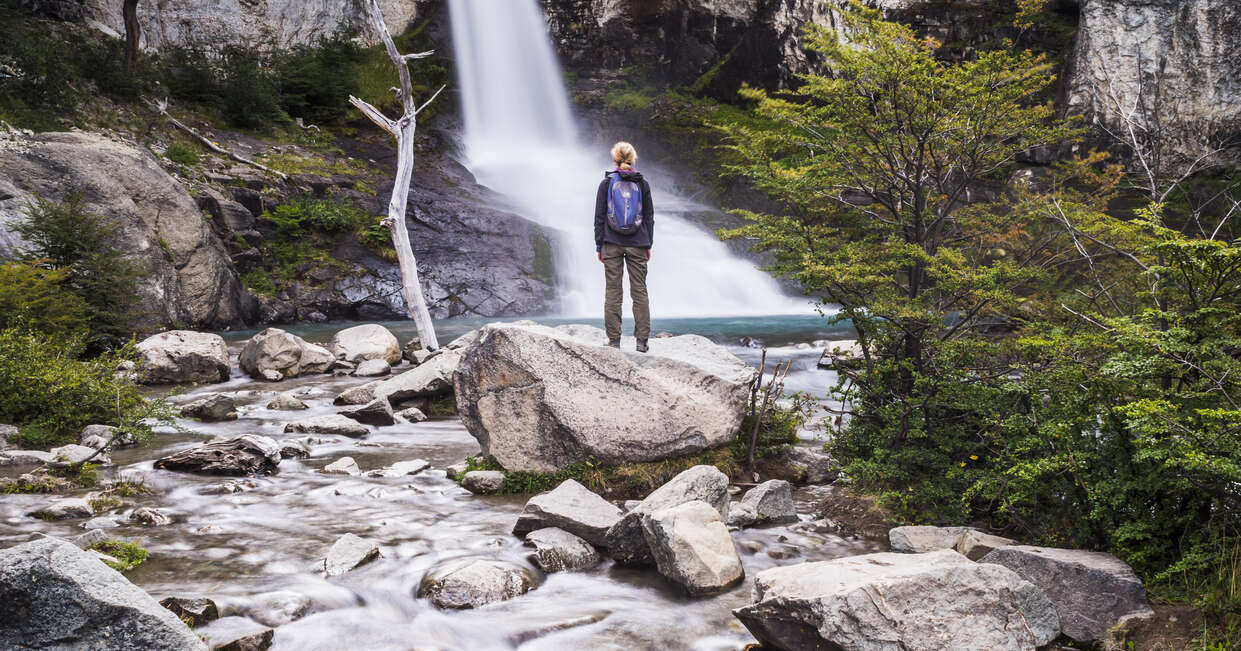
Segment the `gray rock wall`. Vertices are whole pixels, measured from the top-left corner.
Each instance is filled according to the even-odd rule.
[[[287,45],[313,43],[323,37],[350,30],[360,30],[370,38],[364,3],[356,1],[326,0],[139,0],[138,15],[142,30],[144,48],[158,49],[173,45],[203,42],[257,42],[269,36],[279,43]],[[27,7],[42,14],[90,25],[116,36],[123,36],[122,0],[25,0]],[[402,33],[418,15],[418,6],[428,0],[379,0],[386,22],[392,33]]]
[[[65,132],[40,134],[0,148],[0,258],[13,257],[21,242],[6,225],[22,217],[36,197],[62,201],[80,193],[86,211],[120,220],[121,228],[119,246],[145,267],[146,274],[140,282],[144,325],[211,329],[243,325],[254,306],[243,289],[225,248],[183,186],[162,169],[150,154],[134,146],[93,133]]]
[[[1132,112],[1142,125],[1150,125],[1156,112],[1165,121],[1173,149],[1187,156],[1198,157],[1214,143],[1230,140],[1241,145],[1241,4],[1234,0],[1084,0],[1068,85],[1068,108],[1113,127],[1121,125],[1121,115]],[[1241,154],[1234,149],[1231,160],[1241,160]]]

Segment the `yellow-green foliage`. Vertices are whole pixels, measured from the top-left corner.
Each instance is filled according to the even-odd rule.
[[[293,153],[266,153],[255,157],[257,161],[280,172],[290,175],[303,174],[321,176],[346,176],[355,177],[367,174],[370,168],[365,161],[345,157],[337,150],[332,157],[306,156]]]
[[[646,89],[628,88],[626,89],[614,89],[607,92],[605,100],[608,107],[621,112],[638,112],[647,109],[655,99]]]
[[[567,479],[574,479],[593,491],[613,499],[641,499],[683,471],[698,465],[708,465],[716,467],[731,478],[739,477],[742,470],[731,448],[720,448],[692,455],[653,462],[606,465],[592,460],[574,463],[556,472],[542,473],[519,471],[506,471],[500,493],[525,494],[542,492],[554,488]],[[471,457],[466,460],[468,470],[505,470],[493,458]]]
[[[137,567],[148,559],[148,551],[136,544],[118,540],[104,540],[89,547],[88,549],[97,551],[110,557],[116,561],[103,559],[107,565],[120,572],[127,572]]]

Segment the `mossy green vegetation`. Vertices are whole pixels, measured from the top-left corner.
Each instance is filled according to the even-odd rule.
[[[119,572],[127,572],[137,567],[146,561],[148,557],[148,551],[134,543],[117,540],[105,540],[88,547],[87,549],[99,552],[116,560],[103,559],[106,564]]]
[[[241,281],[246,288],[259,295],[275,296],[281,284],[300,279],[307,265],[334,266],[346,271],[345,265],[330,255],[337,238],[352,236],[382,259],[393,259],[395,255],[387,229],[380,225],[381,217],[368,214],[353,201],[329,195],[322,198],[299,195],[263,214],[260,219],[271,231],[259,246],[263,256],[263,266],[242,274]]]
[[[180,142],[174,142],[167,147],[164,152],[164,156],[169,160],[180,165],[191,167],[198,165],[201,161],[201,156],[197,147]]]

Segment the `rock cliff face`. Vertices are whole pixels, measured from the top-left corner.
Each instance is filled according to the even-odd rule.
[[[242,325],[249,320],[255,305],[244,292],[225,248],[183,186],[165,172],[148,152],[98,134],[73,132],[41,134],[21,141],[9,141],[0,151],[0,257],[11,257],[20,240],[4,226],[19,218],[36,196],[60,201],[80,193],[86,211],[118,219],[121,225],[119,246],[147,268],[141,283],[145,326],[178,325],[193,328],[219,328]]]
[[[631,66],[658,74],[673,83],[700,83],[704,87],[733,88],[742,81],[769,87],[785,86],[794,81],[794,75],[808,70],[814,58],[801,47],[801,32],[806,24],[833,25],[832,0],[603,0],[541,0],[552,35],[566,65],[580,69],[617,69]]]
[[[1174,150],[1194,158],[1219,143],[1241,139],[1241,5],[1234,0],[1084,0],[1069,82],[1069,108],[1114,127],[1120,125],[1122,116],[1129,113],[1142,125],[1151,127],[1156,120],[1162,121]],[[1241,160],[1241,155],[1234,150],[1233,161]]]
[[[355,30],[370,34],[363,2],[327,0],[140,0],[137,10],[145,48],[158,49],[168,46],[191,43],[256,42],[269,36],[279,43],[287,45],[314,43],[318,39],[344,31]],[[24,0],[28,8],[51,17],[89,24],[114,35],[123,35],[122,0]],[[419,4],[425,4],[428,0],[379,0],[389,29],[394,33],[402,33],[417,16]]]

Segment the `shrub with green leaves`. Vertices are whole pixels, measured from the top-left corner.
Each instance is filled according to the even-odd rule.
[[[97,551],[115,560],[103,559],[106,564],[119,572],[127,572],[137,567],[146,561],[148,557],[148,551],[137,544],[118,540],[104,540],[88,547],[89,550]]]
[[[9,440],[15,445],[32,448],[47,448],[76,441],[82,428],[92,423],[116,426],[140,439],[150,437],[152,423],[171,423],[174,415],[172,407],[162,400],[147,399],[135,383],[117,370],[123,361],[131,360],[136,356],[131,345],[91,358],[83,358],[86,348],[81,339],[62,339],[17,328],[0,329],[0,422],[19,426],[19,434]]]
[[[70,309],[72,302],[84,306],[88,342],[92,351],[115,346],[133,336],[138,315],[139,298],[137,285],[142,269],[116,244],[121,226],[118,220],[86,212],[81,196],[74,196],[63,202],[38,198],[28,209],[25,219],[17,222],[12,228],[28,243],[21,253],[41,268],[54,272],[64,293],[76,298],[67,299],[64,309]],[[47,302],[46,285],[41,285]],[[28,274],[25,282],[32,282]]]

